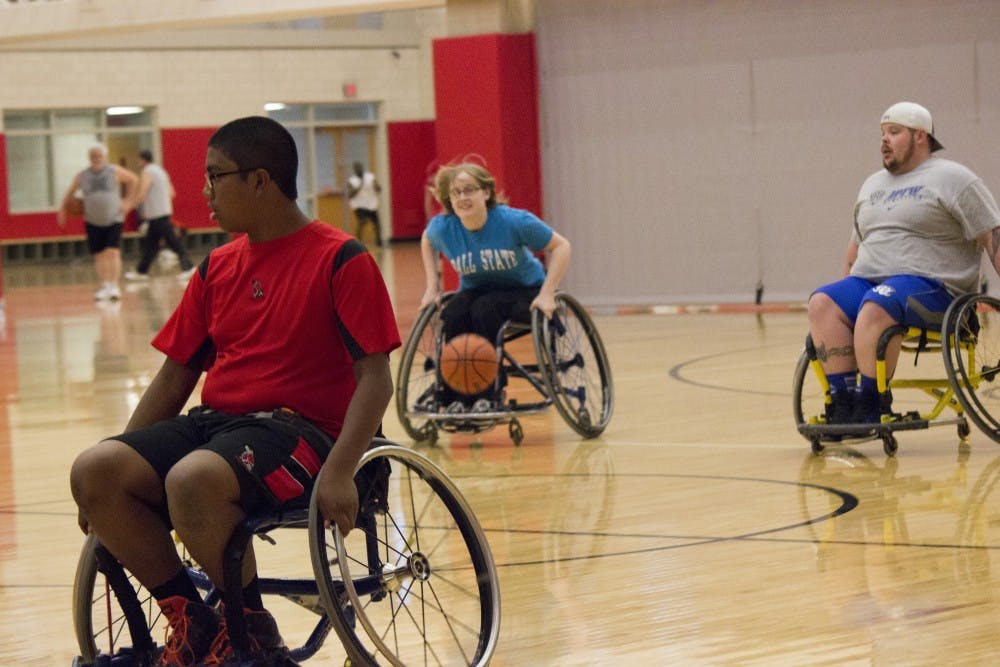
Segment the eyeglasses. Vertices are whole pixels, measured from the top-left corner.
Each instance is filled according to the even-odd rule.
[[[231,175],[247,173],[260,169],[262,167],[256,167],[222,172],[206,172],[206,183],[210,194],[214,194],[215,186],[217,180],[223,177]]]
[[[451,199],[457,199],[461,197],[470,197],[478,191],[482,189],[479,185],[469,185],[459,189],[450,189],[449,194]]]

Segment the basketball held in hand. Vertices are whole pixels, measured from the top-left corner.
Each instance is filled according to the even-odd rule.
[[[68,217],[82,217],[84,214],[84,207],[82,198],[73,196],[66,202],[65,212]]]
[[[461,334],[447,341],[443,346],[440,359],[440,367],[442,378],[448,386],[457,392],[468,395],[478,394],[492,385],[498,373],[498,362],[495,347],[485,338],[475,334]]]

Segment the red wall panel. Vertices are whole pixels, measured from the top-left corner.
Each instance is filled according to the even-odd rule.
[[[208,141],[217,128],[187,128],[183,129],[161,129],[162,165],[170,175],[177,194],[174,203],[174,223],[179,226],[189,228],[213,227],[217,225],[209,218],[210,210],[202,193],[205,183],[205,159]]]
[[[480,155],[513,206],[529,209],[541,216],[540,150],[538,129],[537,78],[534,36],[529,34],[494,34],[434,40],[434,77],[435,81],[437,156],[441,162],[453,162],[471,154]]]
[[[392,238],[397,239],[420,238],[427,221],[424,209],[424,195],[428,166],[436,161],[435,121],[387,122],[388,161],[391,186],[391,197],[390,202],[393,223]]]
[[[6,138],[4,134],[0,133],[0,221],[5,223],[9,212],[8,181],[8,174],[6,156]]]
[[[8,216],[8,182],[6,164],[6,144],[5,135],[0,132],[0,227],[5,224]],[[0,273],[0,306],[2,306],[3,289],[2,278],[2,273]],[[5,428],[6,423],[2,424]]]
[[[470,155],[478,155],[496,179],[499,189],[513,206],[530,210],[542,216],[539,125],[537,99],[537,71],[534,34],[491,34],[439,39],[433,42],[437,158],[442,163],[456,162]],[[449,266],[444,266],[444,284],[449,290],[457,286],[457,278]]]

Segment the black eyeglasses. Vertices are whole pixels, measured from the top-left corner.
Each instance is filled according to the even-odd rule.
[[[483,188],[477,185],[468,185],[462,188],[450,189],[449,194],[451,199],[457,199],[463,196],[470,197]]]
[[[262,167],[255,167],[222,172],[206,172],[206,182],[209,192],[213,194],[216,182],[220,178],[231,175],[247,173],[260,169]]]

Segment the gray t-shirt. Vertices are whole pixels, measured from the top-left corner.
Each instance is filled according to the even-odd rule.
[[[171,189],[169,176],[165,170],[157,164],[149,163],[143,169],[143,173],[150,175],[150,187],[144,200],[139,204],[139,214],[142,220],[150,220],[172,215],[172,204],[170,194]]]
[[[113,165],[108,164],[101,170],[96,172],[89,168],[82,170],[79,182],[83,200],[85,221],[95,226],[103,227],[122,222],[120,190],[115,170]]]
[[[952,161],[932,156],[910,172],[896,176],[883,169],[870,176],[861,187],[855,207],[855,223],[851,238],[860,245],[857,257],[850,274],[878,281],[894,275],[908,274],[934,278],[942,281],[950,291],[957,293],[973,291],[978,285],[982,248],[975,242],[978,236],[1000,226],[1000,209],[980,178],[964,166]]]

